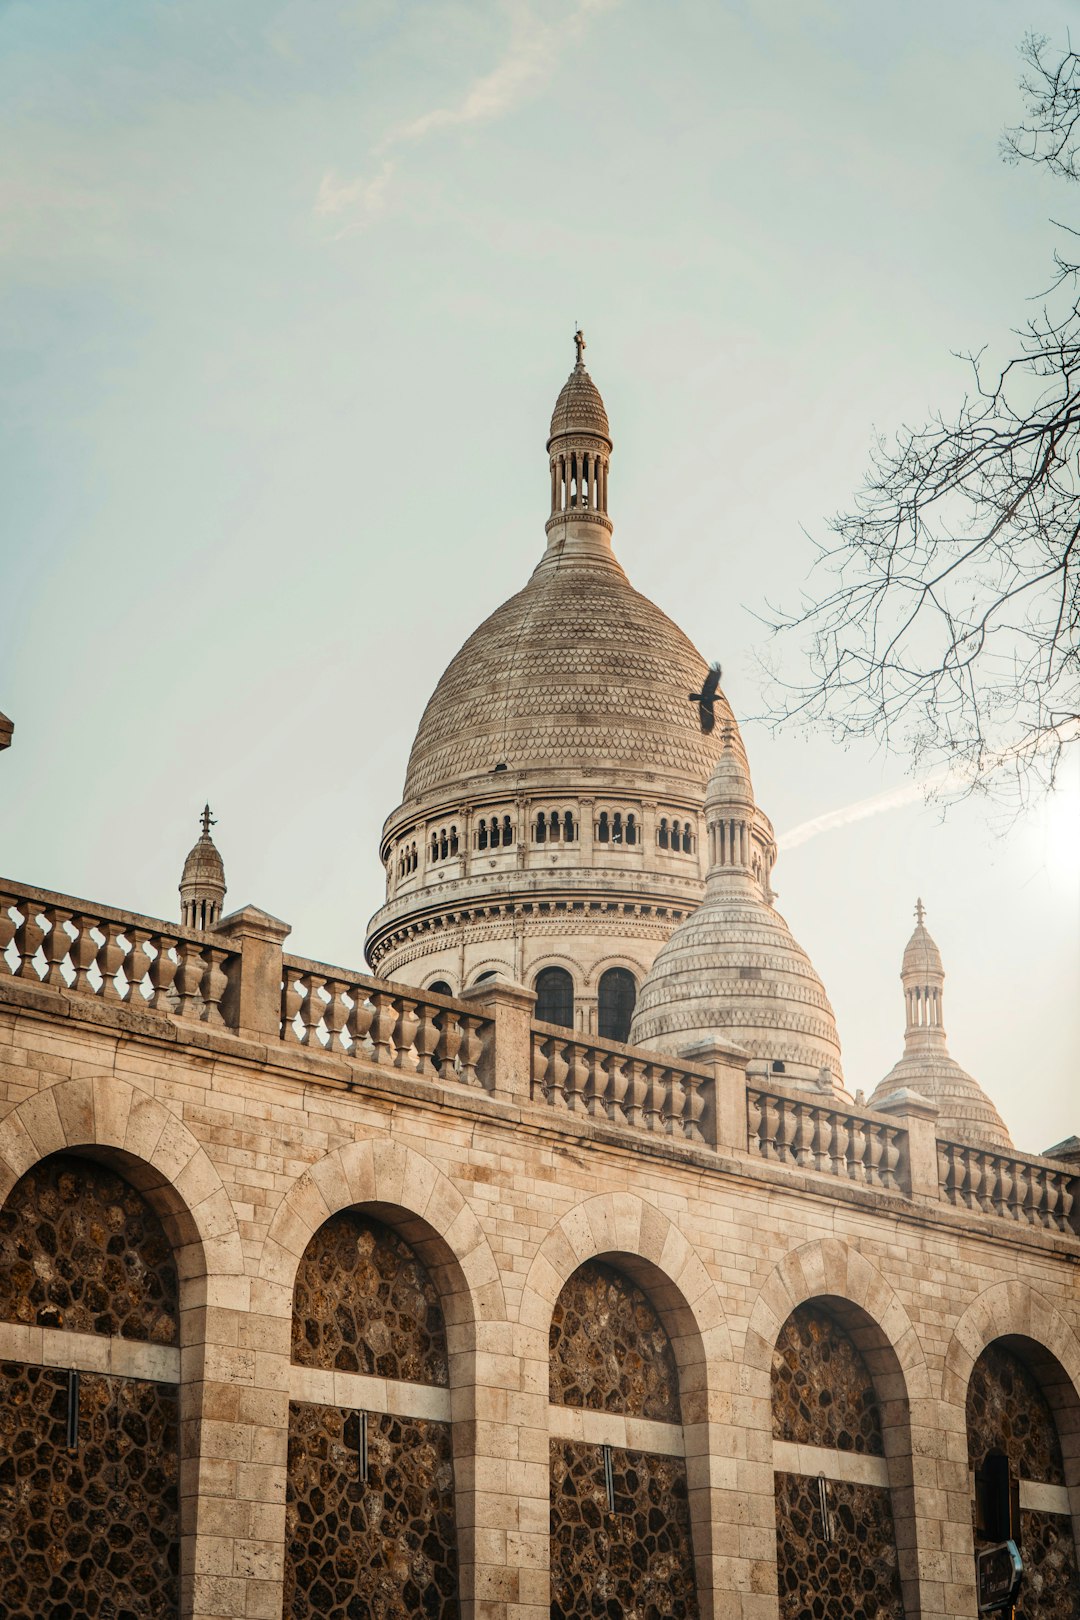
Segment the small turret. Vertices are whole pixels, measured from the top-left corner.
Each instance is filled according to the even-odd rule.
[[[226,887],[222,858],[210,835],[210,829],[216,822],[207,803],[200,817],[201,834],[186,858],[179,887],[182,905],[181,920],[184,926],[204,930],[214,927],[221,916]]]
[[[871,1108],[880,1106],[888,1096],[906,1087],[933,1101],[938,1110],[937,1127],[939,1135],[1011,1149],[1013,1144],[995,1106],[977,1083],[948,1053],[943,1017],[943,987],[945,975],[940,951],[925,925],[925,908],[920,898],[915,907],[916,925],[903,954],[901,974],[906,1014],[903,1057],[880,1083],[869,1100]]]
[[[595,538],[597,530],[607,544],[613,526],[608,513],[608,475],[612,443],[606,410],[601,396],[584,365],[585,338],[580,330],[574,333],[577,361],[558,397],[551,420],[548,448],[551,486],[551,511],[546,525],[550,548],[564,545],[569,538],[587,542]]]

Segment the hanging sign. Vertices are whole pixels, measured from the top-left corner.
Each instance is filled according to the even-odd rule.
[[[995,1613],[1013,1607],[1023,1576],[1023,1563],[1015,1541],[1008,1540],[1000,1544],[980,1551],[976,1556],[978,1609],[979,1614]]]

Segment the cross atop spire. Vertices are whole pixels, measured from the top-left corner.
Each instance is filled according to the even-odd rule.
[[[583,365],[583,353],[586,346],[586,341],[583,333],[581,329],[577,328],[574,334],[574,341],[576,348],[576,362],[579,366]]]
[[[212,817],[208,803],[205,803],[203,811],[200,816],[200,820],[203,834],[209,836],[210,827],[217,824],[216,818]]]
[[[925,916],[925,908],[920,896],[917,900],[915,910],[916,921],[919,926],[923,924]]]

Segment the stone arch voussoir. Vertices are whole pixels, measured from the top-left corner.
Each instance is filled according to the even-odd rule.
[[[449,1333],[465,1348],[482,1322],[506,1320],[502,1284],[496,1260],[476,1215],[459,1190],[431,1161],[410,1147],[390,1142],[367,1140],[343,1144],[310,1167],[284,1196],[273,1218],[264,1247],[259,1275],[275,1289],[283,1314],[291,1312],[292,1292],[300,1260],[318,1229],[335,1214],[349,1208],[367,1208],[385,1215],[414,1246],[433,1273],[441,1294]]]
[[[942,1379],[942,1398],[964,1410],[968,1386],[977,1359],[990,1343],[1002,1337],[1017,1337],[1031,1340],[1054,1358],[1071,1384],[1070,1404],[1080,1407],[1080,1338],[1052,1302],[1027,1283],[1015,1278],[988,1286],[969,1305],[957,1323],[945,1355]]]
[[[182,1278],[211,1273],[221,1276],[243,1275],[244,1260],[234,1208],[212,1160],[184,1122],[152,1094],[109,1074],[62,1080],[15,1105],[0,1121],[0,1202],[4,1201],[19,1178],[40,1161],[57,1152],[93,1149],[116,1155],[117,1166],[157,1207],[176,1251]]]

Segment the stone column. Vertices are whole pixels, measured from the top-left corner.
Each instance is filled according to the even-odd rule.
[[[277,1041],[280,1036],[282,997],[282,944],[292,930],[289,925],[250,904],[220,920],[212,932],[224,937],[240,951],[239,970],[232,973],[222,1004],[222,1013],[227,1026],[248,1039]]]
[[[529,1102],[531,1085],[531,1026],[537,994],[524,986],[505,979],[495,978],[463,990],[459,999],[491,1017],[494,1023],[494,1037],[490,1062],[491,1094],[501,1101]]]

